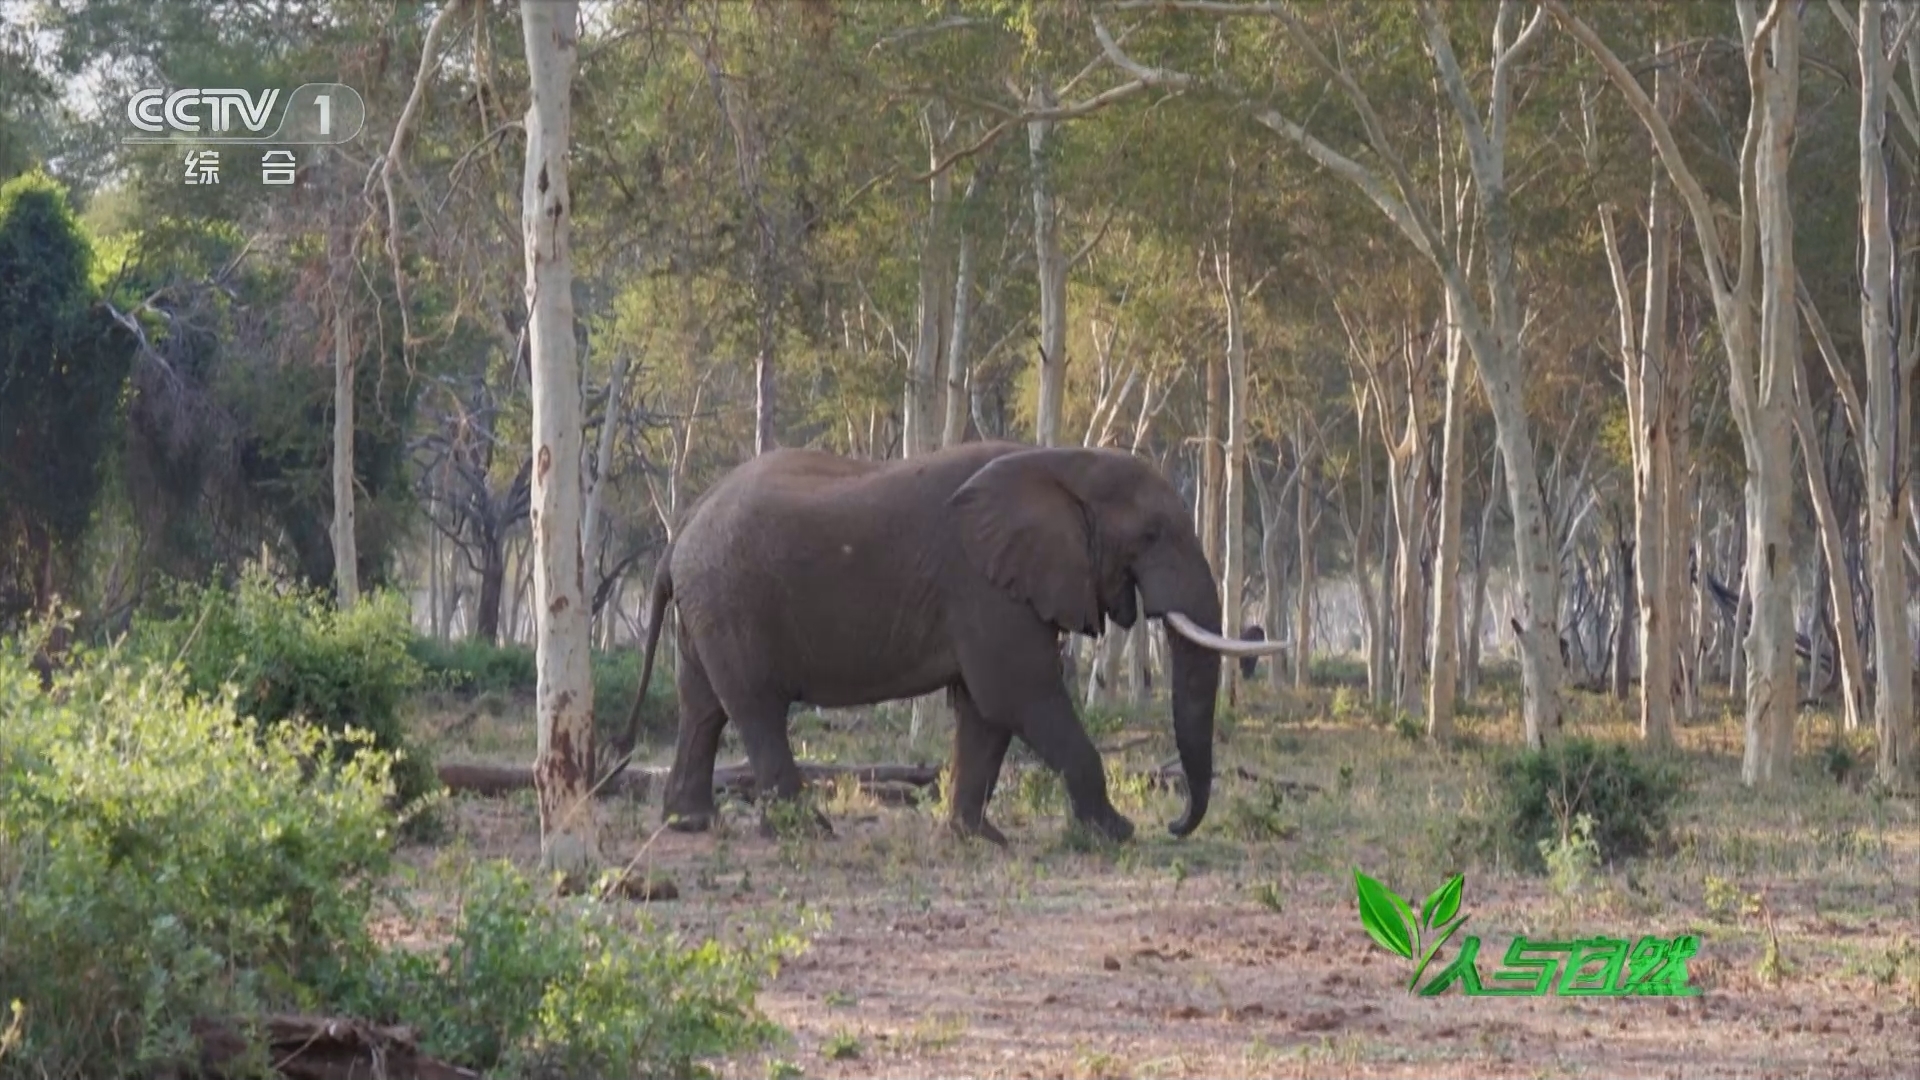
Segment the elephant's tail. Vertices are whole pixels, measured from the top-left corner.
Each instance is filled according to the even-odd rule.
[[[673,596],[673,588],[670,569],[673,548],[670,541],[657,566],[648,606],[646,643],[636,697],[629,714],[624,741],[614,750],[619,756],[600,784],[606,784],[618,777],[629,764],[637,747],[641,720],[665,615],[665,611]]]

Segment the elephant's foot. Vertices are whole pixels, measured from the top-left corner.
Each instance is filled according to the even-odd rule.
[[[982,816],[976,821],[970,822],[959,816],[954,816],[947,819],[946,828],[951,834],[966,839],[983,839],[1003,848],[1009,847],[1009,842],[1005,835]]]
[[[712,827],[713,815],[712,811],[670,811],[663,815],[666,826],[673,831],[685,833],[699,833],[708,831]]]
[[[1135,826],[1130,820],[1116,811],[1109,810],[1103,814],[1079,816],[1078,821],[1085,828],[1114,843],[1124,843],[1130,840],[1135,832]]]

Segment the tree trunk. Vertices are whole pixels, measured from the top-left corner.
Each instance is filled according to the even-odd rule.
[[[1490,566],[1486,550],[1494,513],[1497,508],[1502,459],[1495,453],[1484,497],[1481,516],[1475,535],[1474,573],[1469,613],[1466,619],[1466,656],[1464,686],[1461,697],[1470,701],[1477,697],[1483,648],[1485,614]]]
[[[920,251],[917,303],[917,326],[906,387],[903,415],[903,457],[910,459],[938,448],[940,432],[934,424],[938,412],[942,348],[945,344],[945,306],[950,298],[946,247],[948,207],[951,200],[952,170],[938,168],[943,147],[953,128],[944,104],[937,98],[928,104],[921,119],[930,165],[936,171],[929,182],[930,196]]]
[[[1312,527],[1313,471],[1305,442],[1296,422],[1295,446],[1299,461],[1299,476],[1296,486],[1296,539],[1298,546],[1298,583],[1295,600],[1296,619],[1292,646],[1294,690],[1303,692],[1311,686],[1311,636],[1315,581],[1315,566]]]
[[[1618,608],[1612,630],[1611,692],[1614,698],[1624,702],[1630,694],[1634,646],[1634,617],[1638,559],[1634,540],[1627,538],[1617,538],[1615,544],[1615,579]],[[1660,690],[1652,693],[1659,699]]]
[[[1465,393],[1467,352],[1451,297],[1447,302],[1445,402],[1443,420],[1439,523],[1433,578],[1433,626],[1427,708],[1427,732],[1430,739],[1443,740],[1453,737],[1457,685],[1459,582],[1464,466],[1464,420],[1462,399]]]
[[[1040,374],[1036,416],[1035,441],[1040,446],[1059,446],[1064,405],[1067,335],[1066,311],[1068,266],[1060,235],[1059,210],[1048,145],[1057,121],[1036,119],[1027,123],[1034,218],[1035,251],[1040,305]],[[1028,104],[1035,110],[1053,109],[1058,102],[1050,85],[1043,80],[1033,85]]]
[[[1913,704],[1913,643],[1907,607],[1908,589],[1904,548],[1906,507],[1898,489],[1907,484],[1911,420],[1909,402],[1917,350],[1911,329],[1896,352],[1893,297],[1895,244],[1889,217],[1886,135],[1886,100],[1892,79],[1884,52],[1883,9],[1878,0],[1863,0],[1859,16],[1858,53],[1862,84],[1859,132],[1862,287],[1861,319],[1868,385],[1863,457],[1867,483],[1867,553],[1869,593],[1874,599],[1873,645],[1877,676],[1874,709],[1878,748],[1876,777],[1897,789],[1908,787],[1920,774],[1920,754],[1915,754]],[[1905,47],[1909,70],[1920,75],[1920,46],[1910,37]],[[1836,623],[1850,622],[1851,610],[1835,612]]]
[[[955,446],[965,441],[968,412],[968,350],[972,316],[971,293],[974,274],[974,242],[967,213],[975,206],[983,180],[983,173],[977,169],[970,179],[961,202],[961,211],[956,225],[958,233],[958,256],[952,299],[952,323],[946,359],[946,388],[944,419],[941,446]]]
[[[505,541],[497,536],[484,536],[481,540],[481,564],[480,585],[475,614],[475,637],[486,644],[497,645],[501,643],[501,624],[504,601],[504,587],[507,574],[507,554]]]
[[[630,353],[621,349],[611,372],[595,454],[593,476],[587,489],[581,531],[581,543],[585,568],[597,566],[600,545],[601,515],[607,478],[612,468],[612,457],[620,416],[620,409],[625,380],[630,366]]]
[[[1228,388],[1224,466],[1224,498],[1222,592],[1223,633],[1237,638],[1242,631],[1245,566],[1245,430],[1249,391],[1241,297],[1234,274],[1231,248],[1216,257],[1216,269],[1225,302],[1227,322],[1226,364]],[[1236,662],[1221,665],[1226,674],[1229,704],[1236,700],[1240,668]]]
[[[1857,631],[1851,616],[1852,605],[1845,542],[1828,487],[1823,440],[1815,429],[1804,368],[1796,366],[1793,376],[1796,394],[1793,412],[1793,426],[1799,438],[1809,494],[1814,509],[1825,574],[1825,586],[1831,594],[1827,599],[1834,616],[1834,636],[1839,658],[1843,718],[1847,730],[1857,729],[1861,722],[1865,677]],[[1809,659],[1811,672],[1818,674],[1817,657]]]
[[[534,770],[541,823],[541,863],[546,869],[581,875],[598,860],[597,822],[590,796],[594,767],[592,683],[589,668],[589,607],[585,593],[580,525],[580,453],[583,437],[574,331],[570,237],[572,205],[567,166],[571,127],[570,90],[578,43],[578,12],[575,0],[523,0],[521,11],[531,93],[525,124],[527,147],[523,207],[532,381],[532,526],[534,545],[538,747]]]
[[[332,308],[335,364],[333,445],[332,460],[333,504],[332,542],[337,605],[343,610],[351,609],[358,601],[356,525],[354,481],[355,384],[356,360],[352,346],[349,308],[344,294],[347,284],[344,280],[336,283]]]
[[[1202,463],[1197,516],[1197,528],[1205,557],[1217,576],[1222,563],[1221,538],[1224,457],[1222,443],[1222,431],[1225,407],[1225,374],[1223,358],[1210,353],[1205,362],[1204,432],[1201,444]]]

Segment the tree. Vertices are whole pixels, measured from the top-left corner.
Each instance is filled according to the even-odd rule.
[[[1737,3],[1750,97],[1749,113],[1739,160],[1740,202],[1736,262],[1729,267],[1720,221],[1654,102],[1609,47],[1560,0],[1544,0],[1544,8],[1594,56],[1652,135],[1661,160],[1690,210],[1728,361],[1730,397],[1747,467],[1745,585],[1752,607],[1752,623],[1745,642],[1746,736],[1742,775],[1748,785],[1769,785],[1786,781],[1796,712],[1790,521],[1792,480],[1791,437],[1795,366],[1799,363],[1792,225],[1787,174],[1799,89],[1799,14],[1787,0],[1775,0],[1762,17],[1750,0]]]
[[[583,440],[578,363],[575,350],[571,235],[572,203],[568,180],[572,77],[578,54],[578,7],[574,0],[523,0],[521,7],[531,94],[525,121],[527,140],[523,209],[533,406],[532,522],[534,540],[538,750],[534,770],[540,812],[543,866],[569,873],[582,872],[598,859],[597,822],[590,793],[593,776],[593,705],[588,653],[591,616],[585,593],[581,533],[581,455]]]
[[[61,184],[37,170],[0,184],[0,626],[27,612],[42,613],[70,586],[78,543],[89,522],[132,354],[128,335],[99,308],[89,276],[93,251],[72,213]]]

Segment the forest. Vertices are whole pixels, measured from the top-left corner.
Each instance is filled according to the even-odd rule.
[[[0,0],[0,1077],[907,1076],[1899,1075],[1920,1043],[1920,492],[1911,481],[1920,332],[1920,5],[1902,0],[1324,0]],[[916,492],[866,512],[803,488],[828,473]],[[1066,542],[1010,509],[1042,487],[1072,502]],[[1162,540],[1196,569],[1180,600],[1155,552]],[[957,585],[887,575],[944,563]],[[321,93],[322,136],[293,122]]]

